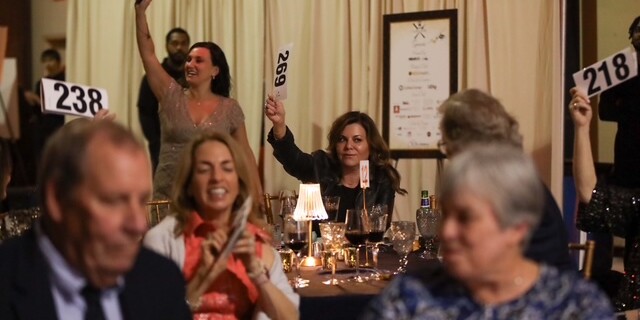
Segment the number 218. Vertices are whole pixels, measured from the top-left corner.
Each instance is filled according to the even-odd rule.
[[[588,95],[591,95],[600,91],[601,87],[596,85],[597,76],[597,72],[600,71],[604,76],[607,87],[611,86],[612,82],[607,61],[604,61],[597,69],[591,68],[587,68],[583,74],[583,80],[589,80]],[[626,57],[623,52],[613,56],[612,63],[615,68],[614,76],[620,81],[625,79],[629,76],[630,72],[629,67],[626,63]]]

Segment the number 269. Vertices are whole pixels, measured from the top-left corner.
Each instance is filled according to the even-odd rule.
[[[275,87],[278,87],[282,85],[286,82],[286,78],[287,62],[286,62],[289,56],[289,51],[285,51],[284,53],[280,53],[278,57],[278,64],[276,68],[276,78],[274,84]]]

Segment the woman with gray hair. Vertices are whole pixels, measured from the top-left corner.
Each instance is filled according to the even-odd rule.
[[[523,138],[519,131],[519,125],[516,119],[508,113],[502,104],[494,97],[482,91],[475,89],[468,89],[455,94],[450,97],[441,105],[440,110],[442,117],[440,125],[442,135],[442,139],[440,143],[441,151],[451,158],[472,145],[478,143],[498,143],[510,145],[521,151]],[[568,238],[561,212],[551,193],[538,178],[538,182],[542,188],[544,209],[541,221],[533,231],[531,237],[530,245],[524,252],[525,256],[537,262],[551,265],[563,270],[569,270],[573,269],[568,252]]]
[[[440,231],[442,264],[432,265],[427,269],[399,276],[369,305],[363,319],[605,319],[613,319],[613,312],[605,296],[592,284],[587,282],[574,273],[564,273],[553,267],[526,258],[523,254],[532,231],[542,216],[542,191],[532,161],[518,149],[504,144],[481,145],[477,144],[458,154],[445,171],[440,201],[443,214],[443,224]]]

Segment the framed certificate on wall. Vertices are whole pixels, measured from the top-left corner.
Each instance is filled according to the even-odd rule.
[[[457,60],[457,10],[442,10],[388,15],[384,15],[383,46],[383,136],[390,149],[393,158],[441,158],[446,157],[439,150],[438,143],[442,137],[439,128],[440,115],[438,109],[441,103],[457,90],[458,75]]]

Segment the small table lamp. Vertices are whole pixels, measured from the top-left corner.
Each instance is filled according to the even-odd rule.
[[[308,267],[317,266],[321,265],[321,261],[313,256],[312,249],[312,220],[324,220],[328,218],[328,216],[324,207],[319,184],[300,184],[299,195],[296,207],[293,214],[293,219],[297,221],[308,221],[308,256],[302,261],[301,265]]]

